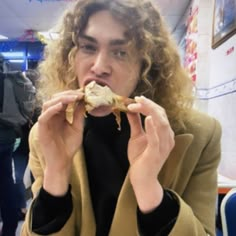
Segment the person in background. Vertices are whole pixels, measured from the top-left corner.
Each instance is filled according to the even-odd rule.
[[[217,190],[217,169],[220,158],[220,147],[221,129],[218,121],[193,109],[192,83],[181,65],[177,48],[169,33],[156,5],[148,0],[81,0],[76,2],[74,9],[66,13],[61,27],[59,39],[46,46],[45,60],[40,64],[41,80],[39,92],[43,97],[42,111],[37,123],[32,129],[30,135],[30,153],[29,164],[35,179],[32,188],[34,196],[20,235],[27,236],[31,235],[80,236],[127,236],[140,235],[149,236],[166,235],[181,236],[215,235],[215,210]],[[84,93],[77,88],[83,88],[92,80],[103,86],[107,86],[118,95],[135,98],[135,103],[128,105],[129,112],[121,114],[121,131],[119,131],[110,107],[106,106],[97,107],[84,117]]]
[[[16,228],[17,230],[18,220],[17,208],[15,202],[16,193],[13,176],[12,161],[12,155],[16,138],[17,138],[17,134],[14,128],[0,121],[0,210],[2,221],[2,231],[0,228],[0,236],[15,236]],[[3,108],[4,88],[4,68],[3,66],[4,62],[4,58],[0,56],[0,111],[1,113]]]
[[[34,69],[29,69],[24,72],[25,76],[28,78],[29,78],[33,85],[36,89],[36,91],[40,80],[40,74],[37,68]],[[37,99],[37,97],[35,97],[36,100],[34,109],[32,117],[32,123],[31,125],[37,122],[38,118],[41,113],[41,110],[40,103]]]
[[[35,105],[34,109],[32,112],[32,116],[30,120],[25,124],[21,127],[21,134],[20,138],[18,138],[20,141],[18,146],[14,152],[13,151],[13,156],[15,171],[15,177],[16,181],[15,185],[16,191],[16,196],[15,200],[18,204],[18,210],[19,220],[24,220],[27,209],[26,210],[27,193],[23,180],[24,174],[28,163],[29,147],[28,140],[29,132],[33,124],[36,122],[40,112],[39,108]],[[36,70],[29,69],[24,72],[24,75],[31,81],[33,86],[36,88],[37,84],[37,82],[40,76],[38,71]]]

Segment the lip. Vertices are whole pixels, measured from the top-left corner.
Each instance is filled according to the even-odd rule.
[[[98,84],[102,86],[105,86],[110,87],[108,83],[105,81],[95,78],[88,78],[86,79],[85,79],[84,83],[84,87],[91,82],[94,81]]]

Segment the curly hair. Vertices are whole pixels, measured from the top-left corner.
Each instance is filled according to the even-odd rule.
[[[142,68],[138,84],[132,96],[139,95],[143,95],[153,100],[165,109],[171,125],[173,129],[177,132],[183,125],[193,101],[192,82],[182,66],[176,44],[172,38],[165,23],[160,14],[157,5],[148,0],[79,0],[75,5],[73,10],[65,13],[60,30],[60,35],[59,39],[48,44],[45,48],[45,59],[40,65],[40,72],[44,79],[41,79],[40,92],[46,100],[54,93],[67,89],[75,89],[79,86],[76,78],[74,61],[75,55],[79,49],[78,44],[76,41],[80,32],[84,30],[90,16],[95,13],[102,10],[107,10],[121,23],[127,28],[127,36],[133,46],[135,46],[142,61]]]

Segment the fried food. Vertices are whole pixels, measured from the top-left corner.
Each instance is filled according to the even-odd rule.
[[[84,94],[85,109],[88,113],[97,108],[101,106],[107,106],[111,107],[112,111],[116,118],[116,121],[118,125],[118,129],[121,129],[120,124],[121,120],[120,116],[120,112],[126,112],[128,111],[127,106],[132,103],[135,103],[135,100],[130,98],[124,97],[116,94],[107,86],[102,86],[98,84],[94,81],[91,82],[85,86],[83,90]]]

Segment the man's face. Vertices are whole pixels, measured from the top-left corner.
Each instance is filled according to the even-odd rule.
[[[84,31],[80,35],[78,40],[79,42],[79,50],[76,56],[75,62],[76,64],[76,73],[80,87],[83,87],[90,82],[94,80],[101,85],[106,85],[111,88],[112,91],[123,96],[130,96],[137,84],[139,78],[141,63],[133,47],[128,46],[128,42],[125,36],[126,28],[107,11],[103,10],[96,13],[89,18],[88,23]],[[108,114],[108,111],[104,111],[98,116]]]

